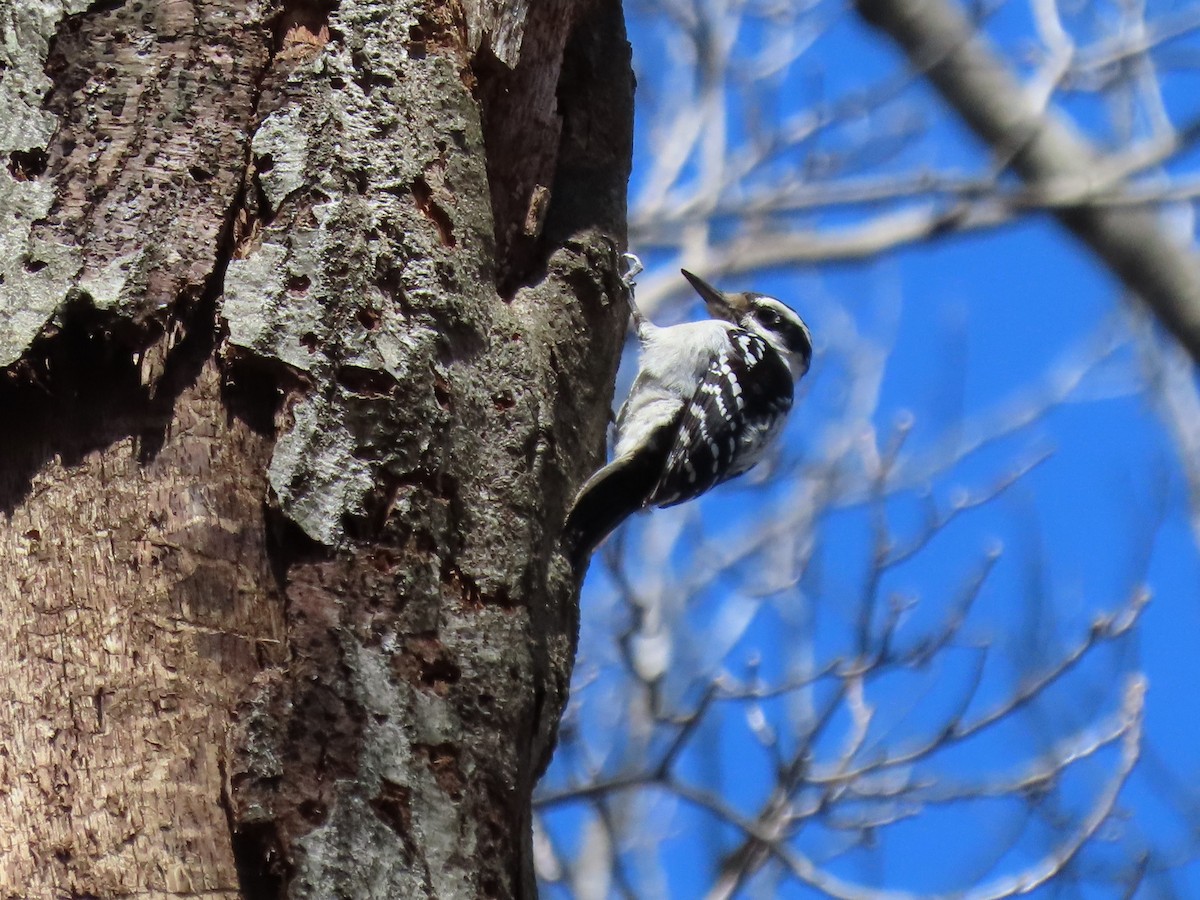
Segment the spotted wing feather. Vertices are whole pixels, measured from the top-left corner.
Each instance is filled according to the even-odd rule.
[[[678,431],[661,478],[649,502],[660,507],[682,503],[745,471],[756,464],[780,430],[793,401],[793,382],[786,364],[765,341],[747,331],[734,332],[728,346],[718,353],[681,415]]]

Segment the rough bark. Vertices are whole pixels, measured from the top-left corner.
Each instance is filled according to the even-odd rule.
[[[1106,166],[1103,157],[1065,118],[1041,107],[1026,91],[985,38],[951,0],[858,0],[857,9],[867,22],[892,38],[975,133],[1023,178],[1055,204],[1055,215],[1132,291],[1136,293],[1195,360],[1200,363],[1200,256],[1169,233],[1153,209],[1104,204],[1105,197],[1120,197],[1121,172]]]
[[[549,753],[568,683],[577,625],[573,574],[557,550],[557,530],[572,489],[598,458],[624,314],[615,273],[630,153],[632,82],[619,5],[613,2],[435,4],[407,0],[259,3],[249,0],[81,3],[0,1],[7,69],[0,84],[4,255],[0,256],[0,400],[12,428],[0,436],[0,611],[7,628],[0,663],[10,701],[0,707],[0,894],[15,897],[124,894],[274,897],[532,896],[528,794]]]

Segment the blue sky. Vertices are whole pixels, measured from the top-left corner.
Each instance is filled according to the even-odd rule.
[[[945,511],[959,491],[979,491],[1030,465],[1033,469],[994,499],[957,517],[918,554],[882,577],[879,594],[913,604],[895,633],[898,644],[912,646],[935,631],[992,552],[1000,551],[958,638],[925,670],[880,678],[865,689],[875,712],[864,743],[896,752],[946,720],[971,683],[981,641],[991,644],[965,718],[984,712],[1085,637],[1096,615],[1119,607],[1144,580],[1154,597],[1134,632],[1096,651],[1031,705],[995,729],[937,756],[927,770],[945,781],[986,780],[1035,763],[1068,735],[1085,731],[1120,707],[1122,680],[1137,671],[1148,678],[1143,756],[1097,841],[1074,859],[1071,879],[1038,895],[1119,896],[1133,860],[1148,851],[1152,862],[1138,896],[1200,896],[1200,866],[1188,861],[1200,843],[1200,726],[1193,686],[1200,672],[1194,645],[1200,630],[1200,563],[1175,450],[1141,387],[1127,301],[1105,269],[1044,214],[1007,226],[898,249],[860,263],[773,270],[723,281],[721,286],[766,291],[789,301],[811,325],[819,352],[770,480],[726,485],[690,507],[637,517],[594,564],[584,589],[581,654],[568,726],[569,737],[542,785],[545,792],[579,784],[590,767],[602,777],[628,772],[670,745],[671,728],[625,734],[634,685],[621,674],[620,631],[637,621],[609,564],[620,558],[632,591],[656,598],[680,630],[657,701],[664,709],[692,710],[705,681],[719,674],[770,685],[795,675],[800,648],[814,666],[853,651],[871,550],[872,508],[861,503],[826,509],[810,527],[811,553],[784,537],[695,590],[687,584],[699,567],[768,517],[794,508],[854,395],[847,347],[874,347],[886,361],[867,423],[884,445],[900,421],[912,421],[899,459],[918,462],[1056,386],[1101,345],[1109,348],[1070,392],[1035,421],[888,499],[881,509],[898,541],[918,533],[930,504]],[[1114,746],[1070,768],[1044,802],[1032,808],[1010,799],[930,806],[834,858],[841,837],[813,817],[793,843],[843,879],[874,887],[922,892],[960,890],[1028,865],[1085,813],[1117,763]],[[674,764],[681,779],[718,794],[743,815],[754,816],[774,782],[770,732],[785,756],[801,738],[793,730],[832,693],[832,683],[758,704],[716,704]],[[700,897],[711,884],[718,858],[738,846],[740,832],[664,791],[620,795],[606,814],[664,822],[651,867],[638,852],[636,828],[617,847],[626,880],[634,896]],[[862,171],[871,176],[926,170],[986,173],[989,157],[919,81],[886,105],[787,154],[773,171],[800,168],[852,148],[865,128],[912,127],[911,134]],[[778,79],[763,112],[778,117],[853,94],[904,69],[895,51],[837,4],[817,4],[810,16],[826,24],[819,37]],[[630,196],[635,212],[652,151],[655,122],[677,95],[666,86],[671,48],[653,10],[634,4],[628,15],[639,80],[638,132]],[[1011,1],[989,7],[986,30],[1026,77],[1037,48],[1028,5]],[[1117,145],[1119,103],[1067,91],[1056,99],[1099,143]],[[1200,116],[1199,65],[1162,73],[1164,108],[1179,127]],[[551,837],[564,859],[585,841],[597,807],[577,801],[544,812]],[[1082,45],[1122,28],[1122,7],[1080,3],[1064,8],[1064,22]],[[737,896],[819,896],[767,868]],[[875,206],[806,213],[803,224],[838,227],[879,213]],[[1149,3],[1146,21],[1172,23],[1197,11],[1189,4]],[[1200,40],[1186,35],[1155,52],[1171,64],[1200,49]],[[831,755],[853,727],[835,720],[813,749]],[[634,248],[662,272],[679,266],[671,247]],[[735,90],[728,95],[735,143],[745,98]],[[767,27],[746,27],[740,39],[749,50],[771,35]],[[792,584],[764,576],[803,558]],[[1187,155],[1167,168],[1177,175],[1195,170]],[[1150,133],[1141,113],[1132,117],[1135,134]],[[546,887],[549,897],[570,895],[562,885]],[[694,301],[681,316],[703,314]]]

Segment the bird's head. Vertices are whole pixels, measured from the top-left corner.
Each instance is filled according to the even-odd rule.
[[[798,379],[807,372],[811,364],[812,350],[811,333],[801,317],[783,302],[763,294],[752,292],[728,293],[719,291],[691,272],[680,270],[704,301],[711,315],[733,323],[763,338],[783,357],[794,377]]]

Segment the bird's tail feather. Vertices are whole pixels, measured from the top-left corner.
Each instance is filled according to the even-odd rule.
[[[618,458],[591,476],[578,493],[566,520],[563,537],[565,549],[575,568],[579,569],[600,543],[629,516],[645,506],[657,486],[664,451],[661,440],[652,440],[638,452]]]

